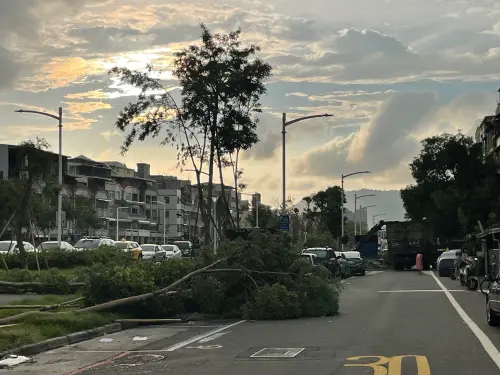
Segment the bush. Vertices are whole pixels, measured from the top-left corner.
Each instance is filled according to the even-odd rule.
[[[105,247],[97,250],[69,251],[53,250],[42,251],[38,253],[38,259],[41,267],[44,268],[47,263],[49,267],[54,268],[65,269],[84,266],[90,266],[97,263],[120,265],[125,265],[134,263],[129,253],[110,247]],[[24,262],[19,254],[3,255],[9,269],[20,269],[24,268]],[[36,253],[27,253],[27,263],[28,269],[37,269]]]

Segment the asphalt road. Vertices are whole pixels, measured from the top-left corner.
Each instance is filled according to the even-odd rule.
[[[110,335],[113,341],[109,343],[100,343],[97,339],[37,356],[35,364],[23,365],[8,373],[16,375],[37,373],[99,375],[184,374],[195,375],[369,375],[489,375],[500,373],[500,328],[489,327],[485,320],[483,296],[478,292],[467,291],[449,279],[437,278],[430,272],[420,276],[411,271],[405,272],[383,271],[349,279],[344,284],[340,312],[338,316],[274,322],[253,322],[239,321],[192,325],[141,328]],[[135,335],[149,337],[144,341],[132,341]]]

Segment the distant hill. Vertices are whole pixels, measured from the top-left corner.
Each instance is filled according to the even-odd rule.
[[[375,194],[375,197],[369,197],[358,199],[358,205],[366,206],[375,204],[376,206],[368,210],[369,215],[368,220],[368,224],[371,225],[373,215],[386,214],[385,216],[377,218],[375,220],[403,220],[405,212],[399,190],[378,190],[363,189],[355,191],[346,191],[347,203],[345,207],[350,211],[354,211],[354,205],[355,193],[358,196],[369,194]],[[300,201],[294,206],[302,212],[307,206],[306,201]]]

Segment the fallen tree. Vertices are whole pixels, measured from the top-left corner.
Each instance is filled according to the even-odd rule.
[[[251,319],[283,319],[304,316],[334,315],[338,310],[340,286],[324,267],[312,265],[302,260],[299,254],[291,249],[289,240],[281,233],[265,233],[257,231],[246,240],[241,239],[221,242],[217,258],[206,248],[198,259],[181,259],[158,263],[140,262],[128,267],[99,264],[86,270],[84,284],[85,307],[75,311],[76,314],[108,311],[136,319],[155,319],[175,318],[181,314],[195,312],[217,314],[223,317],[235,317],[244,316]],[[24,318],[29,313],[23,313],[0,320],[0,324],[12,323]]]

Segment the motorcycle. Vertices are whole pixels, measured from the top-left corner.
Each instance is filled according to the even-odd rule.
[[[467,258],[462,261],[459,270],[459,281],[462,286],[466,286],[470,290],[477,290],[479,285],[479,281],[477,276],[478,258]]]

